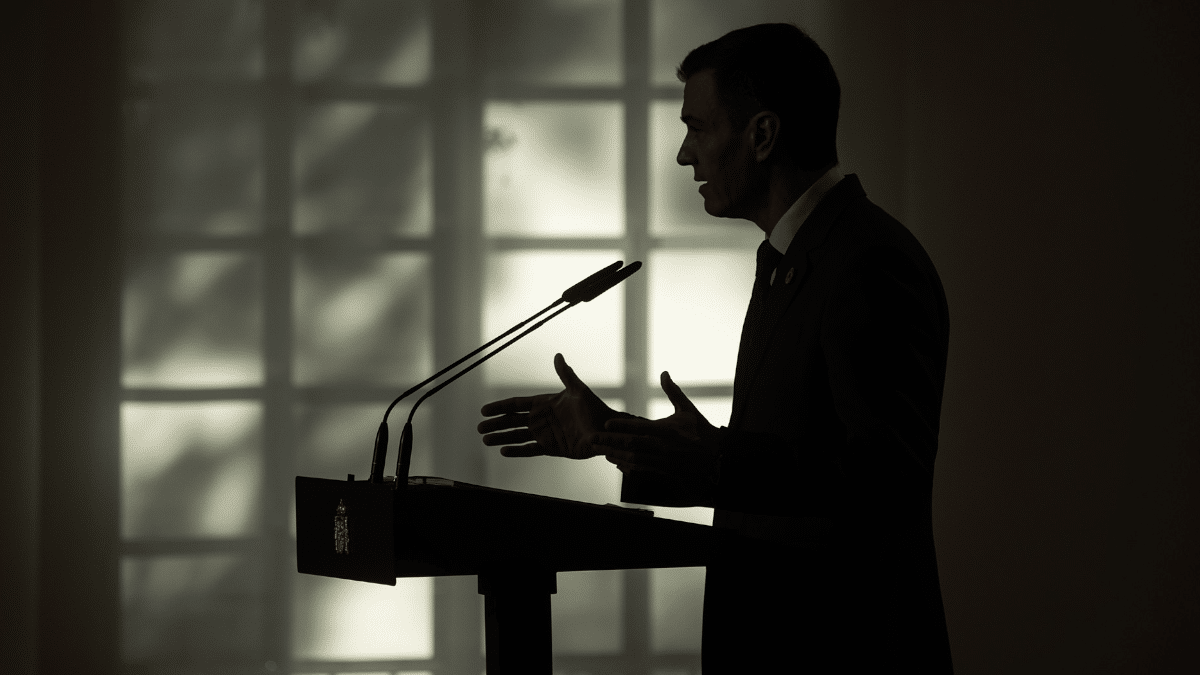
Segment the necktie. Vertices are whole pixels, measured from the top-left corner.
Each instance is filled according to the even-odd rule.
[[[752,374],[746,371],[750,363],[754,362],[765,346],[766,338],[764,325],[766,302],[771,283],[771,276],[784,256],[771,245],[768,240],[764,240],[757,250],[755,281],[741,336],[734,385],[734,410],[738,410],[738,404],[745,393],[745,389]]]

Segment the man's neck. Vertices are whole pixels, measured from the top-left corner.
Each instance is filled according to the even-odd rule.
[[[772,169],[768,182],[768,189],[762,208],[751,219],[769,237],[775,226],[788,209],[819,179],[837,163],[832,163],[815,170],[804,170],[789,166],[776,165]]]

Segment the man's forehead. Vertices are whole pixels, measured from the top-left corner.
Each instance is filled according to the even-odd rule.
[[[715,71],[711,69],[705,69],[693,74],[685,83],[683,104],[681,112],[681,118],[685,119],[689,118],[701,120],[707,120],[714,117],[720,111],[716,88]]]

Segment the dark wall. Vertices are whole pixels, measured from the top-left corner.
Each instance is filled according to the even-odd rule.
[[[1200,667],[1194,641],[1200,630],[1199,546],[1200,436],[1196,435],[1200,289],[1196,272],[1200,254],[1197,151],[1200,132],[1197,12],[1190,3],[1086,3],[929,3],[912,3],[905,8],[906,221],[927,246],[944,279],[952,313],[951,349],[935,495],[935,522],[951,640],[959,672],[1196,672]]]
[[[0,590],[4,608],[0,613],[0,651],[12,673],[31,673],[35,662],[33,650],[36,612],[36,510],[38,470],[36,449],[38,396],[37,349],[37,191],[36,170],[37,125],[38,19],[32,2],[14,3],[0,27],[0,63],[5,64],[5,92],[0,109],[0,337],[0,515]]]

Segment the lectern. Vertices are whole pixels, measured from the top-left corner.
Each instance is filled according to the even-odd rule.
[[[555,573],[565,571],[700,566],[707,565],[719,532],[708,526],[656,518],[649,511],[573,501],[485,487],[435,477],[410,477],[405,483],[356,481],[351,477],[346,481],[296,477],[298,571],[302,573],[393,585],[397,577],[478,575],[479,592],[485,596],[486,660],[488,674],[552,673],[550,595],[556,592]]]

